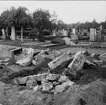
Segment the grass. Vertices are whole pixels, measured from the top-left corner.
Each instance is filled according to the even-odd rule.
[[[69,48],[69,47],[73,50],[75,51],[79,49],[80,48],[81,50],[81,48],[85,49],[89,49],[91,51],[92,50],[94,52],[98,51],[100,52],[104,52],[102,53],[106,52],[106,44],[105,44],[101,46],[101,43],[96,42],[92,42],[92,45],[88,46],[74,46],[62,45],[54,46],[50,47],[40,46],[42,42],[37,41],[32,41],[32,39],[24,39],[24,42],[21,42],[19,38],[18,40],[14,41],[8,40],[4,41],[2,40],[1,39],[0,44],[5,45],[9,45],[13,46],[24,47],[28,48],[31,47],[35,49],[44,49],[49,48],[54,50],[55,48],[57,50],[65,48]],[[35,44],[30,45],[32,44],[23,44],[26,43],[34,43],[35,42]],[[90,42],[85,42],[81,41],[80,43],[88,43]],[[44,44],[47,44],[47,42],[44,42]],[[102,51],[99,51],[100,49]]]

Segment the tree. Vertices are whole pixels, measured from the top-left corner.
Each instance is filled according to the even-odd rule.
[[[40,9],[36,10],[33,14],[33,18],[36,28],[40,29],[42,27],[44,29],[49,29],[50,24],[50,20],[51,16],[48,10],[45,10]]]
[[[58,23],[57,25],[58,21],[57,20],[58,16],[54,10],[52,14],[51,13],[51,18],[50,19],[52,24],[51,28],[52,26],[52,30],[59,28],[58,27]]]
[[[104,22],[102,22],[98,25],[102,25],[103,29],[106,29],[106,21]]]
[[[49,29],[50,31],[51,25],[51,21],[50,20],[51,16],[48,10],[45,10],[39,9],[34,12],[33,13],[33,19],[35,27],[39,30],[39,33],[38,40],[43,41],[44,41],[44,37],[43,32],[44,29]]]
[[[0,17],[0,28],[3,40],[4,39],[5,41],[6,38],[5,29],[1,16]]]
[[[15,29],[16,21],[15,23],[16,15],[16,9],[13,7],[12,7],[9,12],[9,14],[7,20],[8,26],[11,27],[11,40],[16,40],[16,34]]]
[[[31,27],[32,23],[32,19],[30,15],[25,12],[28,10],[28,9],[24,7],[19,7],[16,12],[15,21],[17,24],[17,25],[21,27],[21,42],[23,42],[23,29],[30,25]]]
[[[2,30],[2,34],[4,39],[6,39],[6,37],[8,34],[8,28],[9,26],[8,21],[8,17],[10,13],[9,10],[6,10],[2,12],[0,18],[0,27]],[[6,28],[6,32],[5,30]]]
[[[58,27],[58,29],[67,29],[68,27],[68,25],[61,20],[59,20],[57,21]]]
[[[11,27],[11,39],[14,40],[16,39],[16,35],[15,28],[17,25],[21,27],[21,41],[23,41],[23,28],[29,25],[31,22],[32,21],[31,16],[26,13],[26,10],[28,10],[24,7],[20,7],[17,9],[16,9],[13,7],[9,10],[4,11],[1,15],[1,20],[6,28],[6,30],[8,30],[8,27]],[[9,31],[5,31],[7,32]]]
[[[100,25],[96,22],[95,18],[92,22],[92,28],[96,28]]]

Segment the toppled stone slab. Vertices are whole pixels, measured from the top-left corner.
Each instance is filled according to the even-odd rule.
[[[26,54],[23,58],[16,62],[16,64],[18,64],[22,66],[29,66],[31,63],[33,58],[34,50],[35,49],[29,48],[27,52],[27,56]]]
[[[49,71],[52,73],[59,74],[63,74],[64,73],[66,68],[68,68],[68,65],[72,62],[73,58],[70,59],[70,60],[62,62],[61,64],[54,69]]]
[[[85,58],[82,51],[80,51],[76,53],[72,62],[69,64],[68,69],[69,67],[69,72],[74,75],[76,75],[76,72],[79,70],[81,70],[84,64],[85,60]]]
[[[0,51],[0,59],[11,58],[13,57],[13,53],[10,51]]]
[[[13,52],[9,51],[0,51],[0,64],[3,65],[13,64],[14,62],[15,61]]]
[[[49,63],[48,62],[48,67],[49,65],[50,69],[54,69],[58,66],[61,65],[62,62],[67,61],[71,59],[71,55],[70,57],[69,55],[65,53],[66,54],[63,54],[56,58],[52,61]]]
[[[70,38],[66,37],[62,39],[64,40],[66,45],[76,45]]]

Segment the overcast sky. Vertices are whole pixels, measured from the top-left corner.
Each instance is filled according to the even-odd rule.
[[[101,22],[106,20],[106,1],[0,1],[0,13],[4,10],[8,9],[12,6],[16,7],[16,8],[20,6],[24,6],[29,9],[30,13],[31,12],[35,11],[35,9],[40,8],[44,9],[48,9],[50,12],[55,11],[57,14],[59,19],[62,19],[64,22],[69,23],[80,22],[91,21],[95,18],[97,22]]]

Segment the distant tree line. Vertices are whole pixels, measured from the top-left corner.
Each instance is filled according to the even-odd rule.
[[[79,22],[71,24],[68,24],[68,27],[72,27],[78,29],[78,30],[87,29],[89,32],[90,28],[93,28],[98,29],[101,25],[103,29],[106,29],[106,21],[104,22],[102,22],[98,23],[95,19],[91,22],[79,23],[81,22]]]

